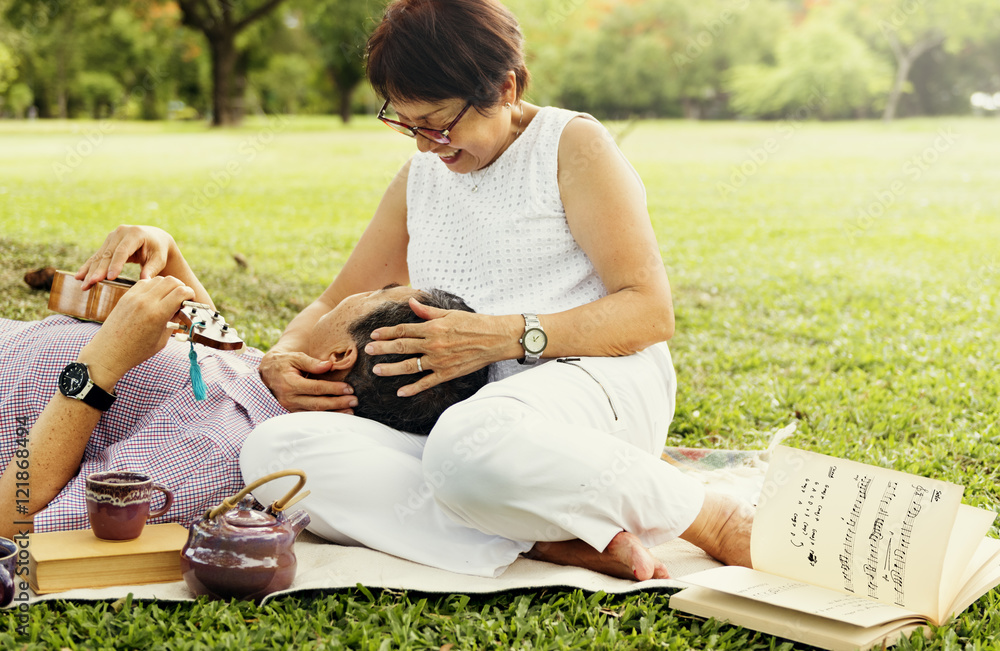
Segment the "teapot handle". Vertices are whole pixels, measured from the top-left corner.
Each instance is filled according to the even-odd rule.
[[[297,475],[299,479],[295,486],[282,498],[271,504],[270,509],[276,512],[282,511],[307,496],[311,491],[305,492],[292,499],[303,487],[306,481],[306,475],[304,471],[296,469],[289,469],[269,474],[251,483],[234,496],[224,499],[222,503],[210,510],[207,514],[207,519],[213,519],[219,515],[232,509],[249,493],[260,486],[275,479],[286,476]]]

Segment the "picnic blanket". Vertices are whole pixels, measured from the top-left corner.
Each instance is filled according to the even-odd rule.
[[[359,584],[372,588],[398,589],[427,593],[485,594],[511,590],[550,587],[578,588],[593,592],[624,593],[642,590],[685,587],[677,579],[691,573],[721,565],[697,547],[678,539],[655,547],[650,552],[665,563],[672,578],[641,581],[618,579],[588,570],[519,558],[500,577],[492,578],[463,575],[426,566],[366,548],[341,546],[329,543],[305,531],[297,540],[295,547],[298,564],[296,577],[291,589],[270,595],[267,599],[283,594],[309,590],[334,590],[354,587]],[[742,497],[755,504],[760,492],[770,452],[796,429],[794,423],[772,434],[768,446],[762,450],[720,450],[666,447],[662,455],[663,460],[700,479],[706,486]],[[30,602],[54,599],[77,600],[116,600],[131,593],[134,599],[177,601],[194,600],[194,596],[183,581],[168,583],[112,587],[99,589],[80,589],[40,596],[31,594]]]

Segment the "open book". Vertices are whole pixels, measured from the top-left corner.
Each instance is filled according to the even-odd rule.
[[[937,625],[965,609],[1000,582],[1000,540],[987,537],[996,513],[962,504],[963,486],[786,447],[774,451],[761,494],[751,536],[753,568],[721,567],[685,576],[679,580],[694,586],[671,596],[670,607],[704,617],[712,617],[781,637],[835,651],[890,645],[927,622]]]

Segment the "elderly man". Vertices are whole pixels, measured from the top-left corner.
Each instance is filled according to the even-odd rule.
[[[162,520],[187,523],[244,486],[237,462],[241,446],[256,424],[285,412],[261,381],[257,369],[262,353],[250,348],[243,355],[197,347],[207,398],[195,401],[190,381],[189,344],[169,339],[167,325],[186,300],[212,305],[211,297],[195,276],[172,238],[160,229],[124,226],[117,235],[158,240],[169,253],[154,277],[140,280],[121,300],[102,326],[58,315],[35,323],[0,319],[0,416],[5,425],[0,445],[0,535],[9,536],[20,531],[86,528],[85,477],[92,472],[125,468],[147,472],[174,492],[174,504]],[[364,352],[367,334],[379,327],[419,321],[406,304],[412,296],[447,309],[470,309],[457,296],[436,290],[421,292],[408,287],[391,287],[348,297],[316,327],[312,337],[313,355],[329,361],[329,377],[348,380],[356,388],[360,414],[406,431],[426,434],[446,407],[475,393],[486,381],[486,371],[456,379],[414,407],[396,396],[398,380],[373,376],[372,363]],[[75,386],[92,386],[85,396]],[[82,280],[91,263],[77,274]]]

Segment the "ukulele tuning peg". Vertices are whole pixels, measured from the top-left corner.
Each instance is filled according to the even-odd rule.
[[[183,333],[179,333],[174,335],[174,337],[177,341],[182,342],[186,342],[189,340],[189,336]]]

